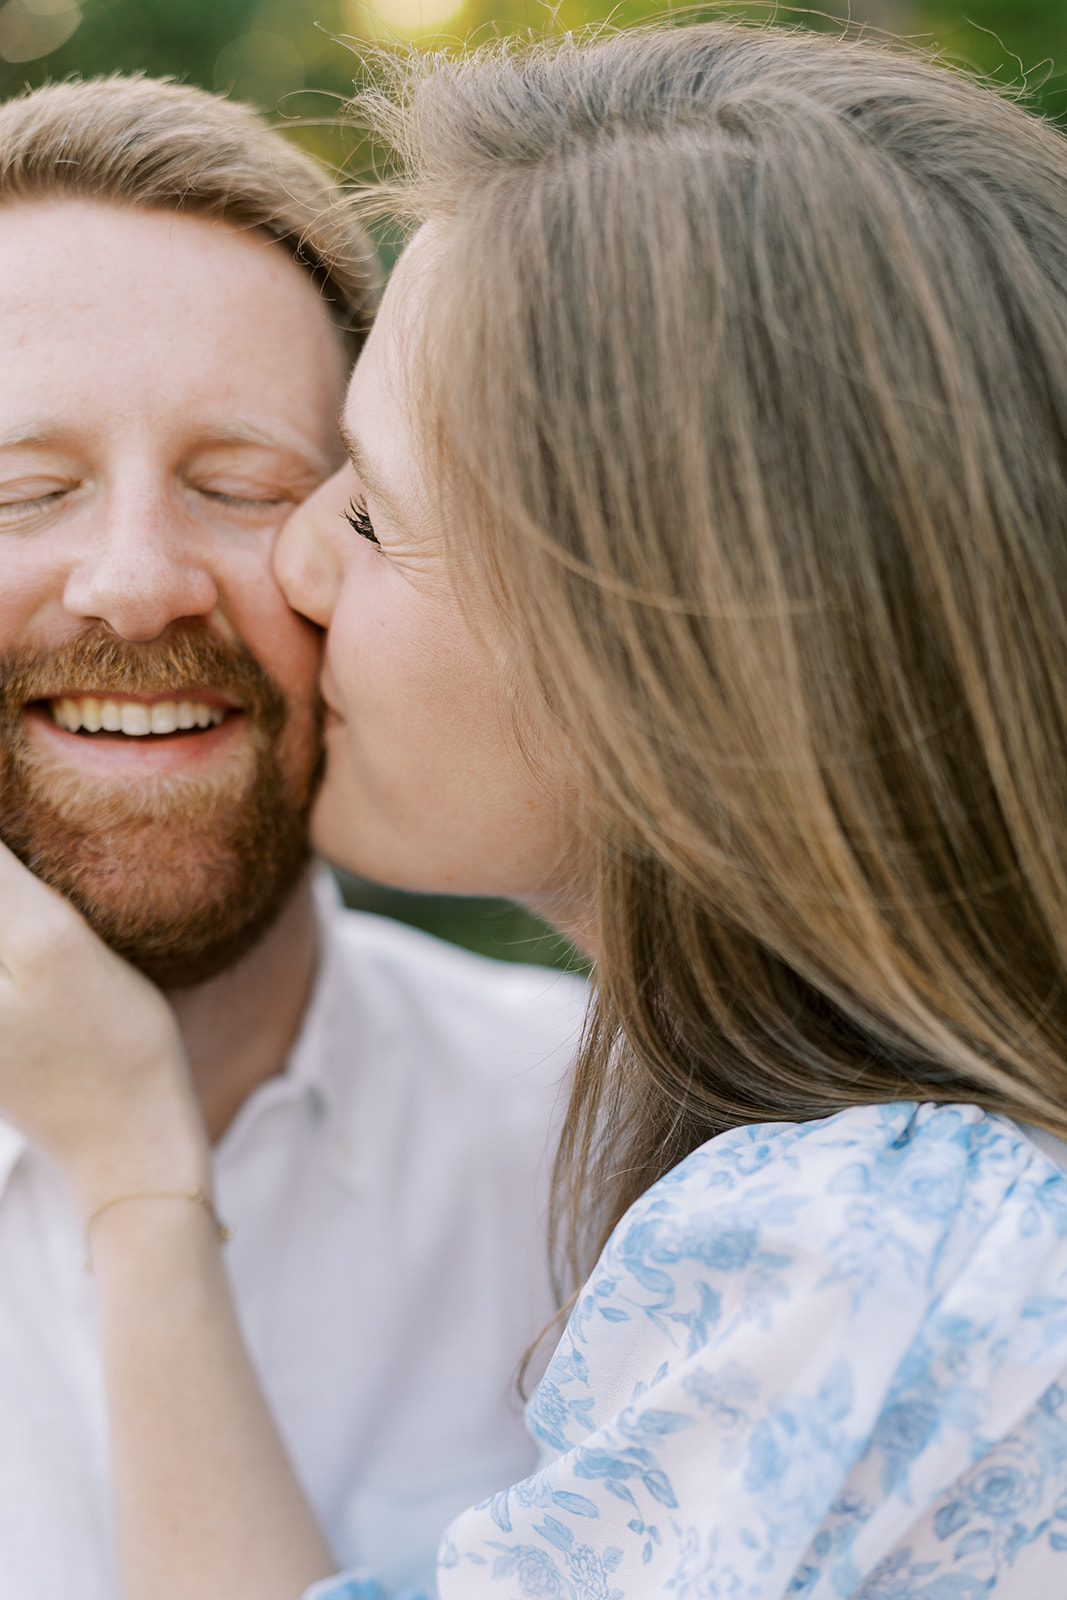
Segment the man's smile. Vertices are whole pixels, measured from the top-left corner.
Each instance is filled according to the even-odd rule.
[[[67,690],[27,700],[22,711],[29,745],[51,770],[78,773],[90,781],[106,780],[139,783],[158,779],[207,778],[248,757],[248,716],[233,694],[192,684],[152,694],[99,689]]]
[[[220,725],[234,708],[219,703],[218,697],[190,689],[183,693],[151,698],[110,693],[70,694],[50,697],[41,704],[47,708],[55,724],[70,733],[121,735],[134,738],[170,736],[180,733],[206,730]]]

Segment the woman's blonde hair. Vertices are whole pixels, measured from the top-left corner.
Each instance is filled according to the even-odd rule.
[[[916,56],[853,40],[708,23],[404,65],[362,105],[400,162],[390,204],[440,233],[427,314],[426,403],[449,525],[466,538],[511,633],[516,664],[573,750],[586,810],[599,935],[597,990],[559,1160],[557,1202],[577,1273],[635,1196],[696,1145],[733,1124],[824,1117],[854,1103],[969,1100],[1067,1135],[1067,147],[1060,132],[984,87]]]

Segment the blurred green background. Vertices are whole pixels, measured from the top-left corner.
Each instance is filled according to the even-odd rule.
[[[566,0],[544,5],[527,0],[0,0],[0,97],[66,75],[138,70],[180,78],[257,104],[291,127],[293,137],[336,165],[351,167],[358,158],[358,136],[343,127],[343,107],[355,74],[360,41],[393,38],[438,47],[455,40],[523,29],[562,30],[607,17],[622,24],[662,12],[663,0],[623,0],[615,5]],[[1067,0],[826,0],[811,9],[768,3],[723,2],[697,12],[839,31],[843,22],[896,34],[936,48],[947,58],[1019,87],[1048,115],[1067,122]],[[342,876],[342,887],[349,903],[392,915],[500,958],[566,964],[575,961],[567,946],[527,913],[506,903],[408,895]]]
[[[571,28],[602,17],[625,23],[663,10],[663,0],[622,0],[615,5],[577,0],[536,3],[532,0],[0,0],[0,94],[69,73],[144,70],[151,74],[170,74],[253,101],[276,113],[306,123],[337,118],[354,73],[352,49],[368,38],[395,37],[435,43],[476,33]],[[788,25],[839,28],[842,20],[914,38],[1009,82],[1025,85],[1051,115],[1067,115],[1067,0],[825,0],[809,9],[773,4],[769,0],[724,0],[701,11],[762,18]],[[304,126],[297,135],[327,154],[342,149],[337,130]]]

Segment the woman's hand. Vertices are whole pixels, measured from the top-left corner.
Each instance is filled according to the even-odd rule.
[[[0,844],[0,1112],[63,1167],[86,1214],[118,1193],[147,1188],[185,1189],[210,1188],[208,1151],[173,1012],[155,987],[106,947],[65,899],[36,878]]]
[[[336,1568],[293,1476],[244,1350],[214,1230],[201,1206],[142,1203],[109,1208],[106,1226],[94,1229],[93,1253],[103,1366],[107,1386],[117,1544],[125,1594],[132,1600],[290,1600]],[[159,992],[100,942],[77,912],[0,846],[0,1111],[63,1167],[87,1218],[108,1200],[146,1190],[211,1193],[208,1150],[173,1014]]]

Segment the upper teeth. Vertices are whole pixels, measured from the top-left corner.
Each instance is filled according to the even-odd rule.
[[[136,737],[152,734],[169,734],[179,730],[203,729],[220,724],[225,716],[224,710],[191,700],[157,702],[150,706],[138,701],[85,697],[80,699],[64,698],[50,702],[53,721],[68,731],[117,732]]]

